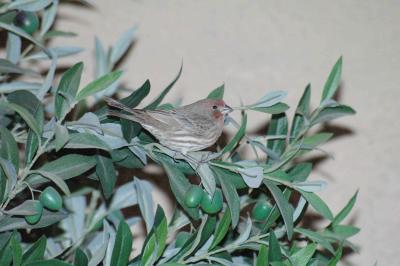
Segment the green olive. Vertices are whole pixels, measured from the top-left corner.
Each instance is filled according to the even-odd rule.
[[[57,211],[57,210],[61,209],[63,201],[59,193],[52,187],[47,187],[41,194],[39,198],[40,201],[43,205],[46,208],[53,211]]]
[[[39,201],[35,201],[34,204],[34,209],[36,212],[36,214],[31,215],[27,215],[24,217],[27,223],[31,224],[32,225],[38,223],[41,218],[43,211],[43,206],[41,202]]]
[[[192,186],[189,190],[185,195],[185,205],[190,208],[193,208],[198,206],[203,198],[204,192],[199,186]]]
[[[201,203],[201,207],[206,213],[210,214],[214,214],[218,212],[222,209],[223,203],[223,199],[221,190],[217,189],[214,194],[213,196],[212,196],[207,193],[203,196]]]
[[[182,231],[178,233],[176,237],[175,243],[175,247],[180,248],[178,247],[183,247],[183,246],[192,235],[191,233],[184,231]]]
[[[265,220],[269,215],[271,211],[271,206],[264,200],[259,200],[254,206],[251,213],[252,218],[256,220]]]
[[[39,21],[37,15],[33,12],[21,11],[19,12],[18,12],[14,19],[14,24],[19,27],[23,29],[26,33],[31,34],[38,30],[39,26]]]

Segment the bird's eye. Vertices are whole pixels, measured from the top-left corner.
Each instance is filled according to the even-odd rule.
[[[214,109],[215,111],[218,107],[215,105],[211,107]]]

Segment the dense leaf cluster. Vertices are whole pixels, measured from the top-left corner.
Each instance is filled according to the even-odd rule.
[[[84,64],[80,62],[68,68],[61,76],[60,82],[54,82],[58,63],[62,58],[79,53],[81,49],[77,47],[52,47],[49,39],[75,36],[73,33],[54,29],[59,0],[17,0],[0,4],[0,29],[4,30],[7,37],[5,57],[0,59],[0,265],[177,265],[207,263],[222,265],[335,265],[342,257],[343,247],[355,248],[347,239],[360,231],[355,226],[341,224],[354,206],[357,193],[338,214],[334,215],[324,201],[316,193],[325,188],[325,181],[307,181],[313,164],[299,160],[303,154],[316,150],[333,136],[330,132],[308,133],[315,126],[355,112],[352,108],[336,102],[333,98],[340,82],[342,66],[341,57],[335,64],[324,86],[320,103],[314,110],[310,108],[311,86],[307,86],[297,106],[293,119],[288,119],[286,112],[290,106],[282,102],[287,94],[281,91],[269,92],[255,103],[238,107],[242,114],[241,123],[228,119],[225,124],[236,127],[237,131],[226,145],[217,145],[216,152],[203,151],[182,155],[158,144],[155,139],[138,124],[128,120],[108,117],[102,97],[125,89],[121,84],[122,71],[116,69],[117,64],[128,50],[135,38],[135,27],[126,31],[114,45],[106,51],[99,39],[95,39],[96,73],[93,82],[82,86],[81,81]],[[134,177],[127,181],[121,178],[122,169],[139,169],[154,163],[163,168],[178,207],[169,222],[160,205],[155,208],[152,196],[153,185],[143,178]],[[247,117],[253,112],[263,112],[270,122],[264,135],[251,136],[246,133]],[[308,206],[330,222],[327,226],[318,230],[302,227],[301,221]],[[136,108],[149,93],[152,84],[148,81],[119,101],[132,108]],[[138,255],[131,257],[133,240],[130,226],[141,221],[145,224],[146,239]],[[173,104],[163,103],[163,99],[180,77],[182,69],[158,97],[143,108],[150,110],[176,108]],[[208,98],[223,99],[224,85],[209,93]],[[43,77],[37,66],[38,61],[47,61],[49,67]],[[254,158],[245,158],[242,149],[248,147],[254,152]],[[135,216],[125,210],[137,205],[141,216]],[[85,102],[90,97],[96,104],[89,108]],[[32,18],[36,21],[23,21]]]

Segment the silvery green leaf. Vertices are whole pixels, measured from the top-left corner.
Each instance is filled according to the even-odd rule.
[[[50,180],[56,184],[63,192],[66,196],[70,195],[70,191],[67,185],[61,176],[59,176],[56,174],[51,172],[39,170],[34,170],[30,172],[33,174],[37,174],[42,176]]]
[[[302,228],[295,228],[294,231],[301,234],[315,242],[319,244],[325,248],[333,254],[335,253],[333,246],[331,244],[326,237],[322,236],[320,233],[310,230]]]
[[[104,134],[101,128],[102,127],[98,118],[95,114],[91,112],[86,112],[81,118],[76,121],[67,122],[67,127],[72,130],[75,130],[81,133],[86,132],[87,129],[100,134]]]
[[[82,89],[80,90],[76,96],[76,101],[80,101],[92,95],[97,95],[97,99],[99,97],[103,97],[104,94],[105,96],[104,90],[106,90],[115,84],[117,84],[119,79],[123,73],[122,71],[113,71],[102,76],[91,82]]]
[[[303,190],[298,190],[301,194],[314,209],[316,211],[324,217],[329,220],[333,220],[334,219],[333,215],[331,211],[325,202],[315,193],[302,191]]]
[[[45,36],[43,35],[46,34],[53,24],[54,23],[57,12],[58,6],[58,0],[52,0],[52,2],[51,6],[45,9],[43,13],[40,33],[41,36]]]
[[[162,265],[168,261],[174,256],[181,251],[181,248],[169,248],[170,246],[164,251],[163,256],[159,261],[158,263],[161,265]]]
[[[340,105],[338,102],[332,99],[326,99],[324,100],[320,103],[320,104],[319,108],[324,109],[322,108],[329,107],[336,107]]]
[[[11,62],[15,64],[20,60],[21,48],[21,39],[19,36],[9,32],[7,34],[7,40],[6,49],[7,59]]]
[[[55,143],[56,151],[58,151],[63,148],[65,144],[69,141],[69,134],[67,129],[65,126],[57,124],[55,134]]]
[[[321,102],[327,99],[328,99],[332,98],[335,94],[339,86],[341,77],[342,69],[342,57],[340,57],[337,61],[332,69],[326,82],[324,86],[323,92],[321,98]]]
[[[138,179],[140,178],[135,177],[133,181],[138,201],[141,212],[146,224],[147,232],[150,232],[154,222],[154,212],[153,203],[152,192],[152,188],[151,184],[147,181],[143,180]]]
[[[9,215],[19,215],[23,216],[28,215],[34,215],[38,213],[35,210],[35,204],[37,204],[37,201],[33,200],[27,200],[25,201],[19,205],[9,210],[3,212]]]
[[[272,159],[276,161],[279,160],[279,155],[277,154],[266,146],[265,144],[257,141],[250,141],[250,145],[251,145],[258,148],[262,151]]]
[[[118,87],[121,81],[120,80],[116,80],[115,82],[111,84],[103,91],[101,91],[95,94],[94,97],[96,99],[100,99],[105,96],[110,96],[117,92]]]
[[[64,211],[52,212],[54,211],[49,211],[45,209],[44,208],[42,216],[39,222],[35,224],[32,225],[27,223],[24,217],[13,217],[8,216],[0,220],[0,232],[17,229],[31,229],[47,227],[50,225],[54,224],[67,217],[68,215]]]
[[[16,9],[26,11],[36,12],[43,9],[50,4],[53,0],[17,0],[8,4],[7,7],[10,10]]]
[[[103,141],[98,137],[95,135],[87,133],[71,133],[69,142],[67,143],[65,147],[67,148],[74,149],[99,149],[107,151],[111,150],[110,149],[110,147]]]
[[[57,37],[76,37],[77,35],[76,33],[69,31],[53,30],[49,30],[48,32],[44,34],[42,39],[45,40],[46,40]]]
[[[172,82],[161,92],[159,96],[156,97],[150,104],[145,107],[145,109],[149,110],[153,110],[157,108],[161,103],[165,97],[169,92],[180,77],[182,73],[183,67],[183,62],[178,73]]]
[[[0,28],[2,28],[6,30],[24,38],[32,42],[36,45],[41,48],[48,57],[48,58],[52,58],[52,56],[50,52],[42,43],[37,40],[20,28],[14,25],[1,22],[0,23]]]
[[[237,239],[233,241],[232,245],[233,245],[237,246],[241,244],[249,238],[251,232],[252,226],[252,222],[250,218],[251,217],[248,217],[244,226],[243,231],[242,231]],[[243,228],[239,226],[239,229],[241,229]],[[242,225],[241,223],[240,225]]]
[[[190,223],[190,221],[188,217],[179,209],[175,209],[174,215],[173,217],[175,218],[171,222],[169,226],[169,230],[172,231],[176,231],[182,228]]]
[[[15,169],[12,163],[11,162],[0,157],[0,166],[3,170],[7,178],[6,195],[12,190],[13,190],[17,181],[17,174]]]
[[[30,128],[34,131],[37,136],[37,137],[41,137],[41,133],[42,129],[36,120],[30,112],[25,108],[20,105],[17,104],[4,101],[0,101],[0,106],[3,106],[10,109],[19,114]]]
[[[256,161],[252,160],[243,160],[235,162],[235,164],[239,165],[245,168],[250,168],[259,166],[259,165]]]
[[[263,96],[259,101],[254,104],[250,105],[250,106],[254,108],[255,107],[261,108],[270,107],[280,102],[287,96],[287,92],[281,91],[272,91],[274,92],[270,92]]]
[[[76,243],[84,235],[85,231],[85,218],[86,200],[84,196],[77,196],[75,197],[70,197],[65,199],[64,203],[66,208],[71,211],[69,216],[65,219],[60,222],[60,226],[64,231],[68,232],[69,237]]]
[[[89,241],[89,242],[90,243],[86,244],[86,249],[91,253],[89,254],[93,254],[95,253],[97,249],[99,249],[102,244],[103,244],[103,240],[105,231],[101,232],[96,232]],[[104,221],[103,223],[103,227],[106,224],[108,224],[107,221]]]
[[[49,53],[50,52],[59,58],[60,58],[76,54],[82,52],[84,49],[74,46],[63,46],[61,47],[56,47],[48,48]],[[24,60],[45,60],[50,58],[42,51],[40,51],[25,57]]]
[[[106,199],[110,198],[114,189],[117,177],[115,169],[111,158],[99,154],[97,155],[96,156],[96,174],[100,182],[102,189],[104,195]]]
[[[53,54],[55,53],[50,52],[52,56],[51,59],[52,61],[49,69],[47,73],[46,77],[40,90],[39,90],[37,94],[36,94],[39,100],[43,99],[46,94],[52,86],[52,81],[53,83],[55,73],[57,66],[57,55]]]
[[[147,156],[145,151],[141,146],[137,146],[135,145],[133,146],[129,146],[129,150],[137,156],[143,163],[145,166],[147,163]]]
[[[211,91],[207,97],[209,99],[213,99],[217,100],[219,99],[223,99],[224,93],[225,84],[222,84],[222,85],[216,88],[212,91]]]
[[[41,84],[37,83],[33,83],[20,81],[12,81],[14,82],[6,83],[1,83],[0,86],[0,93],[3,94],[21,90],[33,91],[34,92],[40,89],[41,88]]]
[[[55,160],[48,162],[39,168],[37,169],[44,171],[51,172],[61,177],[65,180],[78,176],[84,173],[95,166],[96,161],[94,156],[90,156],[75,154],[68,154],[63,156],[62,156]],[[48,181],[48,180],[44,178],[37,174],[28,176],[27,182],[32,185],[36,185],[44,183]]]
[[[121,126],[120,124],[112,123],[104,123],[106,124],[101,124],[101,130],[103,133],[101,136],[97,132],[97,136],[110,146],[111,149],[118,149],[122,147],[128,146],[128,143],[123,136],[123,134],[121,130]]]
[[[97,225],[96,224],[106,216],[107,216],[107,212],[108,212],[104,204],[104,203],[102,204],[96,208],[95,213],[93,217],[89,226],[87,227],[92,228]],[[97,193],[99,193],[98,190]]]
[[[281,214],[283,220],[287,231],[288,238],[291,239],[293,235],[293,230],[294,226],[293,221],[293,211],[294,213],[293,207],[288,201],[288,200],[285,196],[284,192],[282,192],[280,188],[273,182],[265,179],[263,183],[267,186],[271,193]]]
[[[95,37],[95,49],[96,65],[95,74],[96,78],[97,78],[105,74],[111,70],[111,69],[108,65],[108,60],[107,55],[100,40],[99,41],[98,37]]]
[[[301,196],[298,203],[296,208],[295,209],[293,213],[293,220],[295,223],[300,216],[303,211],[305,206],[307,202],[304,197]]]
[[[88,264],[88,266],[96,266],[100,264],[100,263],[103,259],[106,253],[107,248],[110,237],[110,226],[105,220],[104,222],[104,232],[103,232],[100,244],[98,248],[92,252],[92,256]]]
[[[19,169],[19,152],[18,145],[14,137],[13,133],[6,128],[7,127],[0,126],[0,157],[11,162],[16,170],[16,173]]]
[[[112,123],[103,123],[102,125],[101,123],[101,128],[105,135],[107,135],[111,137],[123,138],[123,134],[122,132],[121,125],[120,124]]]
[[[56,122],[55,117],[52,117],[48,122],[44,124],[43,128],[43,132],[42,136],[45,138],[47,138],[51,137],[52,133],[55,129],[56,126]]]
[[[211,256],[207,258],[211,261],[215,261],[216,262],[220,265],[229,266],[233,266],[238,265],[226,259],[218,257]],[[244,265],[242,264],[241,264],[239,265]]]
[[[112,65],[113,65],[118,62],[128,49],[133,42],[135,38],[135,34],[137,29],[137,27],[133,27],[124,32],[123,34],[113,46],[111,50],[111,54],[110,59]]]
[[[32,70],[22,68],[17,65],[6,59],[1,59],[0,57],[0,73],[11,74],[23,74],[33,76],[40,76],[39,74]]]
[[[206,190],[208,194],[213,195],[216,189],[216,184],[215,177],[213,172],[210,168],[208,163],[200,163],[198,167],[197,168],[197,172],[199,175],[201,179],[202,184]]]
[[[46,252],[50,258],[52,258],[56,257],[60,254],[62,253],[63,249],[61,244],[54,241],[54,238],[47,238],[46,248]]]
[[[324,123],[329,121],[343,116],[352,115],[356,113],[356,111],[352,108],[348,106],[344,105],[337,105],[339,106],[331,107],[327,107],[323,109],[314,111],[312,115],[311,122],[311,126],[315,125],[319,123]]]
[[[105,256],[103,260],[103,265],[111,265],[111,259],[113,251],[114,243],[115,245],[116,233],[115,231],[111,226],[109,231],[110,235],[110,236],[108,244],[107,249]]]
[[[198,250],[195,254],[197,256],[205,253],[210,248],[212,243],[214,240],[214,235],[211,235],[201,248],[199,249]]]
[[[185,252],[182,256],[183,258],[191,254],[198,246],[201,241],[202,234],[208,219],[208,215],[204,215],[202,218],[202,220],[200,226],[198,227],[196,236],[192,243],[191,247],[187,250]]]
[[[317,180],[319,181],[314,181],[296,182],[292,184],[299,189],[300,189],[307,192],[318,192],[322,190],[324,190],[327,185],[327,183],[326,182],[322,180]]]
[[[248,186],[252,188],[259,188],[263,180],[263,168],[258,166],[258,167],[247,168],[241,169],[243,168],[239,168],[237,169],[244,181]]]

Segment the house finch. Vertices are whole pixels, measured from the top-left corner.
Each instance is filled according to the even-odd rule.
[[[105,100],[110,106],[123,110],[130,114],[126,114],[110,110],[108,115],[110,115],[137,122],[144,128],[157,138],[162,145],[184,154],[191,151],[198,151],[206,148],[214,144],[220,136],[223,129],[225,116],[233,110],[222,100],[204,99],[191,104],[167,111],[165,110],[146,110],[132,109],[120,103],[113,99],[106,97]]]

